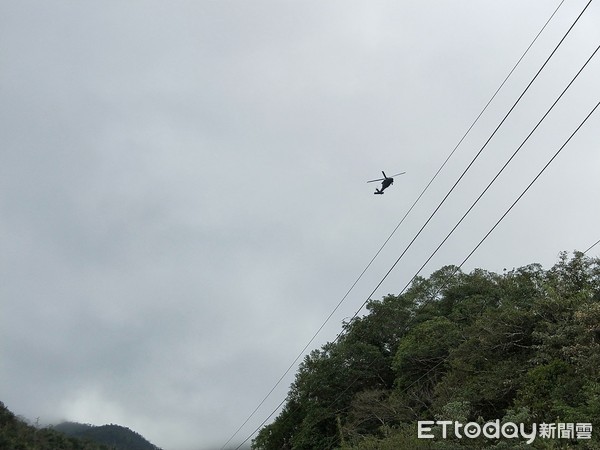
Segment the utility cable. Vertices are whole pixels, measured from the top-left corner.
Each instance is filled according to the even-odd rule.
[[[462,267],[466,262],[481,245],[519,201],[560,153],[592,115],[600,105],[599,101],[575,130],[535,177],[520,195],[506,211],[476,246],[467,256],[459,266]]]
[[[593,244],[586,250],[583,253],[585,254],[591,250],[593,248],[600,243],[600,240],[597,241]]]
[[[519,152],[533,134],[554,108],[567,91],[572,85],[588,64],[600,49],[600,45],[599,45],[579,70],[570,82],[531,131],[498,172],[456,224],[433,252],[423,264],[401,292],[405,291],[419,274],[421,271],[430,261],[450,237],[463,221],[498,178],[505,169]]]
[[[256,413],[293,367],[338,309],[363,276],[416,205],[468,135],[521,62],[565,1],[562,0],[529,45],[473,122],[426,186],[383,244],[340,301],[280,378],[249,416],[232,435],[223,446],[222,450],[233,439]],[[490,140],[506,119],[557,50],[590,4],[592,0],[590,0],[558,44],[554,50],[518,99],[475,158],[441,202],[425,224],[387,274],[375,289],[379,287],[423,230],[450,194],[458,184]],[[241,447],[256,431],[240,444]],[[366,304],[367,300],[360,309]],[[274,412],[269,417],[273,416]]]
[[[442,290],[452,278],[464,265],[511,211],[541,176],[593,114],[600,105],[599,101],[550,159],[542,168],[527,186],[479,242],[463,260],[446,278],[446,282],[438,288],[432,296],[421,303],[419,308],[421,309],[431,302]],[[402,391],[406,391],[413,385],[444,362],[447,358],[440,361]],[[346,392],[360,379],[356,378],[330,403],[330,407],[336,403],[341,397]],[[410,323],[410,318],[403,328],[406,332]],[[367,367],[367,369],[375,362],[375,358]],[[600,243],[599,239],[590,249]],[[398,296],[402,295],[406,291],[406,286],[403,291]]]
[[[478,243],[471,251],[447,278],[448,281],[457,273],[505,218],[516,205],[529,190],[567,145],[593,114],[600,105],[599,101],[587,115],[575,130],[571,134],[563,144],[543,167],[523,191]],[[600,242],[600,239],[584,252],[584,254]],[[421,308],[428,304],[430,300],[426,300],[421,304]],[[347,391],[357,380],[354,380],[343,392]],[[440,292],[443,287],[440,287],[434,295],[433,298]],[[441,362],[428,371],[425,375],[438,366]],[[407,287],[405,287],[399,295],[401,295],[406,291]],[[411,281],[415,279],[418,273],[414,275]],[[407,389],[415,383],[413,382]],[[340,397],[339,395],[333,403]]]
[[[509,110],[487,140],[462,173],[454,184],[423,225],[385,275],[367,299],[363,303],[351,319],[355,318],[373,295],[382,284],[429,223],[475,162],[509,116],[554,55],[570,33],[593,0],[589,0],[581,12],[545,61],[541,67]]]

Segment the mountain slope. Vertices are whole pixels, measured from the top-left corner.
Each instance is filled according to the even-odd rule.
[[[99,444],[103,444],[115,450],[160,450],[159,448],[148,441],[139,434],[125,427],[113,424],[100,426],[95,426],[71,422],[65,422],[55,426],[54,429],[74,438],[92,441]]]
[[[125,427],[114,425],[95,426],[71,422],[66,422],[52,427],[42,428],[37,428],[27,423],[9,410],[4,404],[0,401],[0,450],[53,450],[57,449],[64,450],[161,450],[137,433]]]
[[[109,447],[96,443],[83,441],[73,437],[69,437],[58,431],[51,428],[44,428],[38,429],[26,423],[17,417],[0,401],[0,449],[5,450],[47,450],[51,449],[72,450],[110,450]]]

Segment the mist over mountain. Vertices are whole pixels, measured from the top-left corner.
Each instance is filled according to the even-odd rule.
[[[137,433],[125,427],[113,424],[100,426],[70,422],[65,422],[55,426],[41,427],[35,426],[27,422],[27,420],[17,416],[8,409],[4,404],[0,401],[0,449],[5,450],[135,450],[161,450]]]
[[[577,251],[571,256],[565,252],[550,270],[534,264],[498,273],[477,269],[465,274],[456,266],[443,266],[427,278],[417,278],[404,293],[368,301],[366,314],[346,321],[338,338],[307,354],[298,370],[284,406],[274,421],[262,428],[251,444],[254,450],[311,449],[329,450],[456,449],[571,448],[595,450],[600,448],[600,261]],[[0,402],[0,450],[162,450],[134,431],[121,425],[109,424],[100,426],[71,422],[40,428],[17,416]],[[466,439],[451,435],[442,439],[440,426],[431,427],[432,440],[417,438],[417,423],[424,420],[483,424],[493,421],[518,423],[530,428],[537,424],[572,424],[571,432],[549,438],[538,438],[530,446],[521,439],[508,440],[483,436]]]
[[[113,424],[98,426],[73,422],[64,422],[55,426],[54,429],[65,434],[65,435],[106,445],[112,449],[117,450],[162,450],[148,441],[144,437],[128,428]]]

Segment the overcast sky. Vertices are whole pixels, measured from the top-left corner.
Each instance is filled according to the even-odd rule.
[[[205,1],[112,0],[94,1],[0,0],[0,399],[15,413],[46,423],[63,420],[128,426],[165,450],[220,449],[266,395],[358,277],[558,5],[559,0],[445,1]],[[600,191],[600,111],[592,117],[518,205],[465,265],[467,272],[478,266],[496,272],[536,262],[550,268],[561,250],[584,250],[600,238],[598,195]],[[441,209],[375,294],[399,293],[600,43],[600,5],[595,2]],[[357,311],[501,120],[587,2],[567,0],[460,148],[309,348],[334,340],[343,320]],[[600,60],[594,60],[484,198],[426,268],[423,276],[445,264],[459,264],[600,99]],[[244,440],[286,395],[295,367],[231,443]],[[365,183],[382,172],[405,172],[383,196],[373,196],[375,185]]]

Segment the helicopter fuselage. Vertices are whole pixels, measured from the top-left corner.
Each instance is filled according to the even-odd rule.
[[[388,187],[392,184],[393,184],[394,180],[393,178],[385,178],[382,182],[382,184],[381,191],[385,190]]]
[[[381,188],[376,190],[373,194],[383,194],[385,189],[389,187],[389,186],[393,184],[394,180],[393,176],[391,177],[386,176],[384,171],[383,173],[383,170],[382,173],[384,178],[380,179],[370,180],[366,183],[377,182],[381,181]],[[406,172],[403,172],[396,175],[401,175],[405,173]]]

